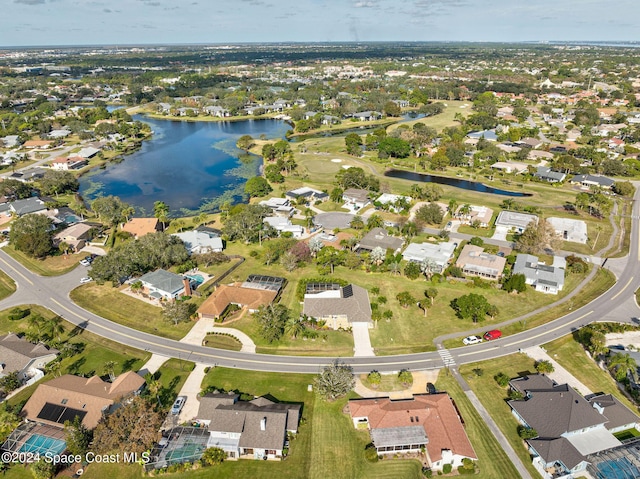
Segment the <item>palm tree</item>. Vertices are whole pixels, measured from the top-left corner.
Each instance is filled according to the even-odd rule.
[[[42,327],[46,332],[48,336],[52,338],[56,337],[56,339],[59,343],[61,340],[61,335],[65,330],[61,316],[55,316],[45,321]]]
[[[128,206],[122,210],[122,215],[124,223],[127,223],[135,213],[135,208],[132,206]]]
[[[197,216],[197,220],[200,225],[206,224],[208,220],[209,215],[207,213],[203,212]]]
[[[471,205],[467,203],[462,206],[459,211],[459,215],[462,217],[466,217],[470,214],[471,210]]]
[[[425,258],[422,262],[420,266],[420,268],[423,274],[429,279],[437,267],[437,265],[434,261],[429,258]]]
[[[130,284],[130,290],[135,293],[140,293],[143,288],[143,285],[141,281],[136,281]]]
[[[103,369],[105,373],[109,375],[110,380],[112,383],[115,379],[115,368],[117,364],[115,361],[108,361],[104,363]]]
[[[451,199],[449,202],[448,206],[448,210],[451,216],[454,217],[456,212],[456,210],[458,205],[456,200],[455,199]]]
[[[636,360],[627,353],[619,353],[612,355],[608,362],[608,370],[613,373],[617,381],[623,381],[629,373],[633,374],[637,369],[637,365]]]
[[[292,317],[291,316],[285,325],[285,333],[289,335],[294,339],[295,339],[304,332],[305,328],[305,323],[298,318]]]
[[[158,380],[153,379],[149,379],[148,381],[147,379],[147,388],[151,396],[156,398],[156,399],[161,408],[162,404],[160,398],[160,392],[162,389],[162,385],[160,381]]]
[[[63,241],[61,241],[58,246],[59,251],[66,257],[70,248],[70,245]]]
[[[162,230],[165,231],[165,223],[168,221],[169,207],[165,202],[161,201],[154,201],[154,215],[158,220],[162,222]]]
[[[176,228],[178,232],[182,232],[182,231],[186,225],[185,220],[181,218],[177,218],[179,219],[174,220],[174,223]]]

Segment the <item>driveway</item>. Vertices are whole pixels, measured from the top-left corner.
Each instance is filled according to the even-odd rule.
[[[505,241],[507,240],[507,235],[509,232],[509,228],[502,226],[496,226],[496,229],[494,234],[491,239]]]
[[[314,219],[315,224],[324,228],[328,230],[332,230],[338,228],[342,229],[350,227],[350,223],[355,215],[350,213],[332,212],[327,213],[317,214]]]
[[[354,357],[371,356],[375,356],[370,340],[369,333],[368,323],[364,322],[352,322],[352,332],[354,340]]]

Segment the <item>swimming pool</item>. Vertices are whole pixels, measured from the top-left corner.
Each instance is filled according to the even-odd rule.
[[[202,275],[197,274],[193,275],[189,275],[186,277],[194,281],[199,285],[202,285],[200,284],[204,283],[204,278]]]
[[[41,455],[48,453],[54,455],[60,455],[66,448],[66,443],[64,440],[47,437],[37,434],[32,434],[21,447],[19,452],[28,452],[37,453]]]
[[[630,462],[627,458],[623,457],[616,460],[610,460],[597,464],[597,475],[599,479],[635,479],[640,477],[640,472],[637,467]]]

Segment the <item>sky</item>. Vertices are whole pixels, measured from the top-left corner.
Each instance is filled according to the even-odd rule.
[[[546,41],[629,41],[640,40],[635,22],[640,16],[640,0],[103,0],[2,0],[0,19],[0,46],[54,45],[231,43],[248,42],[436,41],[487,41],[491,42]]]

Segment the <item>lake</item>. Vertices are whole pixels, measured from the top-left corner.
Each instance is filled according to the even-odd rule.
[[[172,216],[214,211],[226,200],[234,202],[242,201],[244,185],[247,179],[258,174],[262,161],[260,157],[246,153],[235,146],[237,139],[241,136],[247,134],[257,138],[264,134],[269,139],[282,139],[291,126],[281,120],[250,120],[235,122],[190,122],[152,119],[137,115],[135,119],[149,124],[154,133],[151,139],[143,142],[141,149],[128,156],[121,163],[108,163],[105,169],[97,168],[80,177],[80,192],[87,203],[99,196],[115,195],[136,208],[138,215],[153,215],[153,203],[159,200],[169,204]]]
[[[532,195],[528,193],[517,192],[499,189],[484,185],[482,183],[459,179],[439,176],[421,173],[412,172],[403,170],[392,169],[383,174],[388,177],[404,179],[416,182],[424,182],[435,183],[460,188],[467,190],[485,193],[514,197],[527,197]]]

